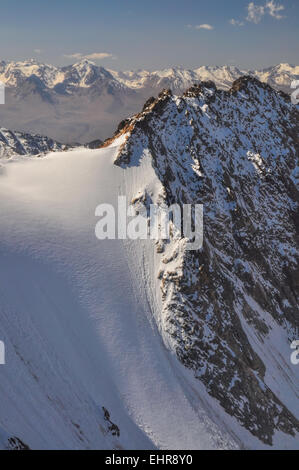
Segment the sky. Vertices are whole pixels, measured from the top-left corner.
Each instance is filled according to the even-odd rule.
[[[176,66],[187,68],[194,68],[204,65],[234,65],[244,68],[262,68],[280,63],[298,64],[299,0],[291,0],[206,0],[53,0],[49,1],[33,0],[1,0],[0,60],[22,60],[32,58],[57,65],[66,65],[87,58],[106,68],[121,70],[145,68],[151,70]]]

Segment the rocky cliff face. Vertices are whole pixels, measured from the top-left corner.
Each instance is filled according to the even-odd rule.
[[[281,432],[292,435],[299,433],[299,424],[296,409],[298,386],[298,370],[290,362],[290,342],[298,337],[299,320],[297,299],[299,287],[298,254],[298,205],[299,201],[298,182],[299,175],[298,150],[299,113],[288,97],[253,78],[245,76],[235,81],[229,91],[217,90],[213,82],[208,82],[191,87],[181,97],[173,96],[169,90],[164,90],[157,99],[150,99],[145,105],[143,111],[120,125],[115,137],[125,135],[126,139],[114,163],[124,168],[137,165],[145,152],[150,153],[153,167],[165,190],[159,197],[168,204],[201,203],[204,207],[204,241],[202,250],[188,252],[179,240],[165,241],[156,248],[161,261],[161,269],[158,274],[163,302],[160,326],[169,346],[185,366],[193,371],[196,378],[203,382],[209,394],[216,398],[224,409],[264,443],[272,445],[275,434]],[[144,201],[151,200],[152,196],[144,187]]]

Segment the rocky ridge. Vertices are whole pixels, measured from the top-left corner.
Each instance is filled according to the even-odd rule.
[[[290,342],[297,338],[299,325],[298,306],[299,275],[298,266],[298,210],[299,204],[298,181],[299,175],[298,148],[299,115],[297,107],[291,104],[289,97],[252,77],[246,76],[235,81],[229,91],[218,90],[213,82],[205,82],[192,86],[181,96],[174,96],[170,90],[163,90],[157,99],[149,98],[141,112],[120,124],[114,137],[103,144],[110,145],[114,139],[124,135],[125,140],[114,163],[124,168],[139,164],[145,153],[150,154],[153,167],[165,190],[158,198],[169,205],[175,203],[204,204],[204,244],[200,251],[187,251],[181,241],[173,240],[157,244],[157,254],[161,261],[161,269],[158,274],[163,304],[160,327],[168,345],[186,367],[192,370],[196,378],[203,382],[209,394],[216,398],[227,413],[233,416],[247,429],[264,443],[272,445],[277,432],[295,435],[299,432],[299,423],[294,406],[297,397],[298,373],[290,364],[288,350]],[[147,193],[147,188],[141,188],[144,202],[148,204],[156,196]]]

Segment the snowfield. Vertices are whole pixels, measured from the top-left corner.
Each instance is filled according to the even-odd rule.
[[[0,182],[1,216],[0,233],[0,337],[6,344],[6,365],[0,367],[0,430],[0,446],[5,447],[5,436],[16,436],[31,448],[38,449],[122,448],[129,449],[165,448],[172,449],[235,448],[239,446],[225,430],[225,424],[215,424],[201,404],[193,385],[195,381],[164,345],[153,317],[159,302],[153,281],[143,275],[155,270],[154,252],[151,241],[126,243],[112,240],[100,241],[95,238],[95,208],[101,201],[116,204],[117,196],[125,190],[133,195],[144,182],[154,185],[159,183],[147,162],[126,172],[112,164],[117,146],[101,150],[84,150],[49,154],[46,158],[6,162],[1,168]],[[102,406],[109,410],[111,421],[119,427],[120,437],[113,436],[105,426]]]
[[[19,158],[6,161],[0,168],[0,299],[0,338],[6,345],[6,366],[0,366],[0,448],[6,448],[8,436],[15,436],[32,449],[213,449],[268,448],[224,411],[216,400],[209,396],[204,387],[179,361],[163,333],[161,311],[161,295],[157,277],[161,266],[153,241],[98,240],[95,235],[95,208],[101,203],[117,204],[118,195],[126,195],[129,202],[145,187],[156,195],[162,188],[146,152],[137,164],[124,170],[113,163],[125,136],[121,136],[109,147],[98,150],[81,149],[48,154],[46,158]],[[276,448],[296,448],[296,439],[277,432],[273,441]],[[110,422],[119,427],[119,436],[111,429]],[[110,412],[110,420],[105,419],[103,407]]]

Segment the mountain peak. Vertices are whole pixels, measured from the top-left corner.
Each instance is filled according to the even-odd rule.
[[[295,402],[282,402],[281,386],[268,383],[269,374],[280,376],[281,365],[267,358],[266,348],[281,350],[275,338],[279,337],[287,349],[289,338],[294,338],[299,325],[297,300],[289,285],[295,286],[298,279],[298,270],[295,257],[296,221],[295,212],[298,199],[298,173],[297,130],[299,115],[297,110],[285,96],[253,77],[248,76],[235,80],[231,91],[216,90],[215,84],[196,84],[179,97],[165,92],[155,100],[150,98],[142,111],[126,123],[114,163],[122,168],[141,167],[144,159],[148,158],[163,187],[162,197],[165,205],[204,204],[204,236],[202,249],[184,253],[178,241],[173,240],[157,246],[157,252],[162,253],[161,270],[158,277],[161,281],[163,327],[169,343],[183,364],[206,386],[208,393],[218,401],[228,414],[234,417],[254,436],[267,445],[273,445],[275,434],[281,432],[293,437],[299,431],[299,423],[294,414]],[[276,337],[272,333],[274,324],[279,333]],[[289,232],[276,228],[289,226]],[[232,93],[246,90],[254,93]],[[142,198],[147,199],[147,187]]]
[[[97,65],[92,61],[88,59],[85,58],[73,64],[72,67],[77,68],[89,66],[92,66],[97,67]]]
[[[258,88],[267,88],[271,89],[271,87],[267,84],[261,82],[261,81],[254,77],[249,75],[246,75],[239,78],[233,82],[232,86],[230,91],[233,92],[249,89],[251,85],[252,85]]]

